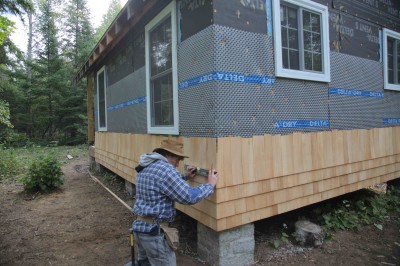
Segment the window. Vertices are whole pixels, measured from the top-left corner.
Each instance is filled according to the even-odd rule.
[[[106,78],[105,67],[104,67],[97,72],[97,88],[98,108],[98,130],[101,131],[107,131],[107,118],[106,97]]]
[[[390,90],[396,90],[400,91],[400,33],[395,32],[387,29],[383,29],[383,55],[384,77],[384,88]]]
[[[146,25],[145,30],[146,64],[147,117],[148,125],[148,132],[158,134],[179,134],[178,96],[177,73],[177,47],[176,49],[177,39],[176,8],[175,1],[172,1],[169,5],[154,18],[151,22]]]
[[[328,7],[311,1],[303,0],[278,0],[273,2],[274,41],[276,76],[281,77],[318,81],[330,82],[329,36]]]

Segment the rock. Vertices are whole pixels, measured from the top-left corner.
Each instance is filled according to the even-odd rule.
[[[322,245],[325,236],[324,232],[321,227],[309,221],[304,220],[300,220],[295,223],[295,226],[296,230],[294,234],[297,241],[303,246],[311,246],[318,247]]]

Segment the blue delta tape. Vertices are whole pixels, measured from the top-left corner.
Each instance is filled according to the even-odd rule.
[[[180,89],[184,89],[207,82],[214,81],[236,82],[258,84],[273,85],[275,81],[275,77],[264,76],[254,75],[247,75],[230,72],[212,72],[187,80],[180,82],[178,88]],[[136,98],[128,101],[107,107],[107,111],[112,111],[120,109],[141,103],[146,102],[146,96]]]
[[[130,106],[138,104],[144,102],[146,102],[146,96],[141,97],[137,98],[136,98],[119,104],[107,107],[107,110],[110,111],[116,110]]]
[[[384,118],[383,121],[384,124],[400,124],[400,118]]]
[[[280,120],[275,122],[275,128],[277,129],[290,128],[325,128],[325,127],[329,128],[330,126],[329,120]]]
[[[238,73],[230,72],[211,72],[203,75],[199,76],[180,82],[178,87],[180,90],[184,89],[201,84],[213,81],[232,82],[245,83],[256,84],[269,85],[273,85],[275,81],[275,77],[255,75],[246,75]]]
[[[370,97],[377,98],[384,98],[384,93],[382,92],[369,91],[357,90],[348,89],[340,88],[329,88],[329,94],[341,95],[352,96]]]

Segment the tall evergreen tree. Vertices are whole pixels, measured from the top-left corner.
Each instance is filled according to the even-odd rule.
[[[10,114],[9,103],[14,97],[9,93],[15,91],[12,73],[10,70],[16,67],[16,63],[18,59],[22,59],[22,54],[11,40],[10,36],[14,29],[14,23],[9,18],[5,16],[7,14],[16,15],[22,20],[25,13],[33,11],[33,6],[30,0],[2,0],[0,3],[0,125],[12,126],[10,122]],[[5,97],[9,94],[9,98]]]
[[[63,52],[70,62],[71,61],[73,66],[76,71],[82,66],[87,58],[93,47],[91,45],[91,39],[93,39],[93,30],[91,24],[89,20],[90,16],[90,12],[87,6],[87,0],[69,0],[66,5],[63,14],[65,14],[64,29],[65,33],[63,41]]]
[[[12,29],[12,23],[7,24],[0,19],[0,65],[0,139],[5,126],[11,126],[10,122],[15,125],[14,131],[27,133],[30,138],[58,139],[68,144],[81,143],[86,140],[86,81],[82,80],[80,84],[72,84],[73,78],[79,69],[85,62],[96,43],[108,28],[122,8],[118,0],[113,0],[107,13],[103,18],[101,29],[97,30],[98,37],[96,41],[90,21],[90,16],[87,6],[87,0],[59,0],[34,0],[36,5],[35,14],[31,5],[25,10],[25,4],[33,0],[0,0],[0,17],[5,12],[20,15],[28,14],[29,29],[27,53],[25,59],[25,64],[17,64],[18,60],[23,58],[23,55],[9,39],[9,29]],[[14,49],[16,56],[9,56]]]
[[[33,49],[34,59],[32,65],[32,78],[33,110],[35,114],[35,126],[40,132],[42,138],[53,138],[58,129],[61,121],[56,115],[59,110],[60,104],[62,100],[62,91],[66,89],[67,85],[65,81],[65,71],[63,68],[63,62],[60,53],[60,47],[58,39],[58,32],[56,24],[59,15],[56,11],[56,2],[53,0],[39,0],[38,9],[37,20],[34,31],[34,45]]]
[[[69,0],[66,5],[63,13],[65,14],[64,31],[63,54],[67,61],[64,67],[69,71],[69,83],[72,89],[68,91],[64,91],[62,108],[61,110],[63,121],[61,128],[64,134],[64,143],[71,144],[82,142],[86,139],[87,132],[86,102],[86,90],[85,81],[78,84],[70,84],[80,67],[84,64],[92,49],[93,37],[93,30],[89,20],[90,13],[87,7],[87,0]]]

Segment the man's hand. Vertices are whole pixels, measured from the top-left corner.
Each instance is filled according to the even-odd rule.
[[[208,178],[208,183],[212,185],[214,186],[212,187],[215,187],[218,180],[218,172],[214,169],[211,167],[209,171]]]
[[[188,179],[194,178],[196,176],[197,172],[197,168],[193,166],[189,166],[187,170],[188,170],[188,174],[187,175]]]

